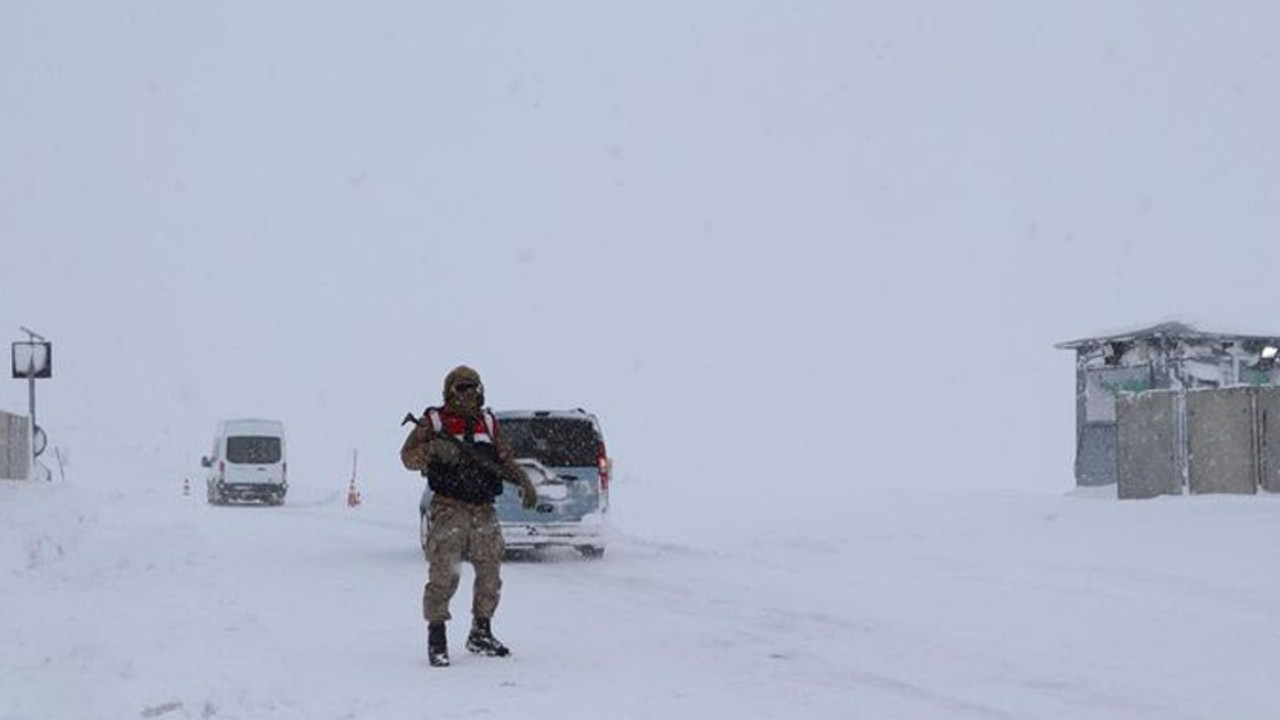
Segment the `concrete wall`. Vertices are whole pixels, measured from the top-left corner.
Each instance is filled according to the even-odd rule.
[[[1118,495],[1122,498],[1145,498],[1163,494],[1206,493],[1255,494],[1259,489],[1280,493],[1280,387],[1239,387],[1186,390],[1155,390],[1117,395],[1116,452]]]
[[[1238,387],[1209,390],[1195,390],[1187,393],[1186,406],[1187,418],[1188,482],[1191,493],[1222,493],[1251,494],[1256,492],[1259,484],[1258,465],[1254,431],[1254,399],[1256,392],[1253,388]]]
[[[1256,396],[1256,413],[1259,471],[1259,480],[1261,488],[1269,492],[1280,493],[1280,389],[1259,389]]]
[[[1118,395],[1116,404],[1117,416],[1116,434],[1118,497],[1122,499],[1148,498],[1166,494],[1180,494],[1182,490],[1182,474],[1179,467],[1178,394],[1166,391],[1156,391],[1137,394],[1125,393]]]
[[[29,418],[0,411],[0,479],[27,479],[29,475],[31,455],[29,425]]]

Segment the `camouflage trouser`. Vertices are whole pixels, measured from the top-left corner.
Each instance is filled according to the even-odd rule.
[[[472,609],[473,617],[492,618],[499,602],[501,587],[500,567],[505,547],[493,504],[476,505],[437,496],[432,499],[429,509],[430,526],[427,539],[428,581],[424,589],[423,604],[424,617],[429,622],[450,620],[449,604],[459,585],[461,561],[466,560],[472,564],[475,574]]]

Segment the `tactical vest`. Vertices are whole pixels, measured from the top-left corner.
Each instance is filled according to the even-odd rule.
[[[487,409],[483,410],[483,417],[470,422],[458,415],[442,413],[441,408],[429,408],[423,413],[430,422],[434,436],[454,438],[460,446],[456,461],[449,464],[430,462],[426,471],[429,487],[434,492],[450,498],[476,504],[491,504],[503,491],[504,472],[494,439],[496,432],[496,421]]]

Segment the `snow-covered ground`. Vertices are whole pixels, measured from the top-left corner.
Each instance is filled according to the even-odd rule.
[[[453,668],[429,668],[419,599],[426,566],[415,544],[417,480],[406,472],[402,485],[384,484],[356,510],[343,505],[340,488],[296,492],[285,507],[212,507],[170,480],[140,477],[134,484],[2,483],[0,495],[0,719],[93,718],[302,719],[464,717],[593,718],[1269,718],[1280,705],[1280,578],[1280,497],[1199,497],[1121,503],[1107,490],[1046,493],[886,490],[823,494],[801,501],[779,496],[680,502],[639,482],[614,487],[614,542],[602,562],[554,552],[543,562],[509,562],[496,631],[515,651],[507,660],[469,656],[460,648],[469,606],[469,570],[454,607]]]

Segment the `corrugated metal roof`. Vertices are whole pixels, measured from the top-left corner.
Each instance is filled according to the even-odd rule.
[[[1273,343],[1280,342],[1280,337],[1272,335],[1257,335],[1233,333],[1218,333],[1201,331],[1185,323],[1179,322],[1166,322],[1135,330],[1097,337],[1084,338],[1058,343],[1054,348],[1071,350],[1113,342],[1127,342],[1142,338],[1172,338],[1188,340],[1225,341],[1249,340]]]

